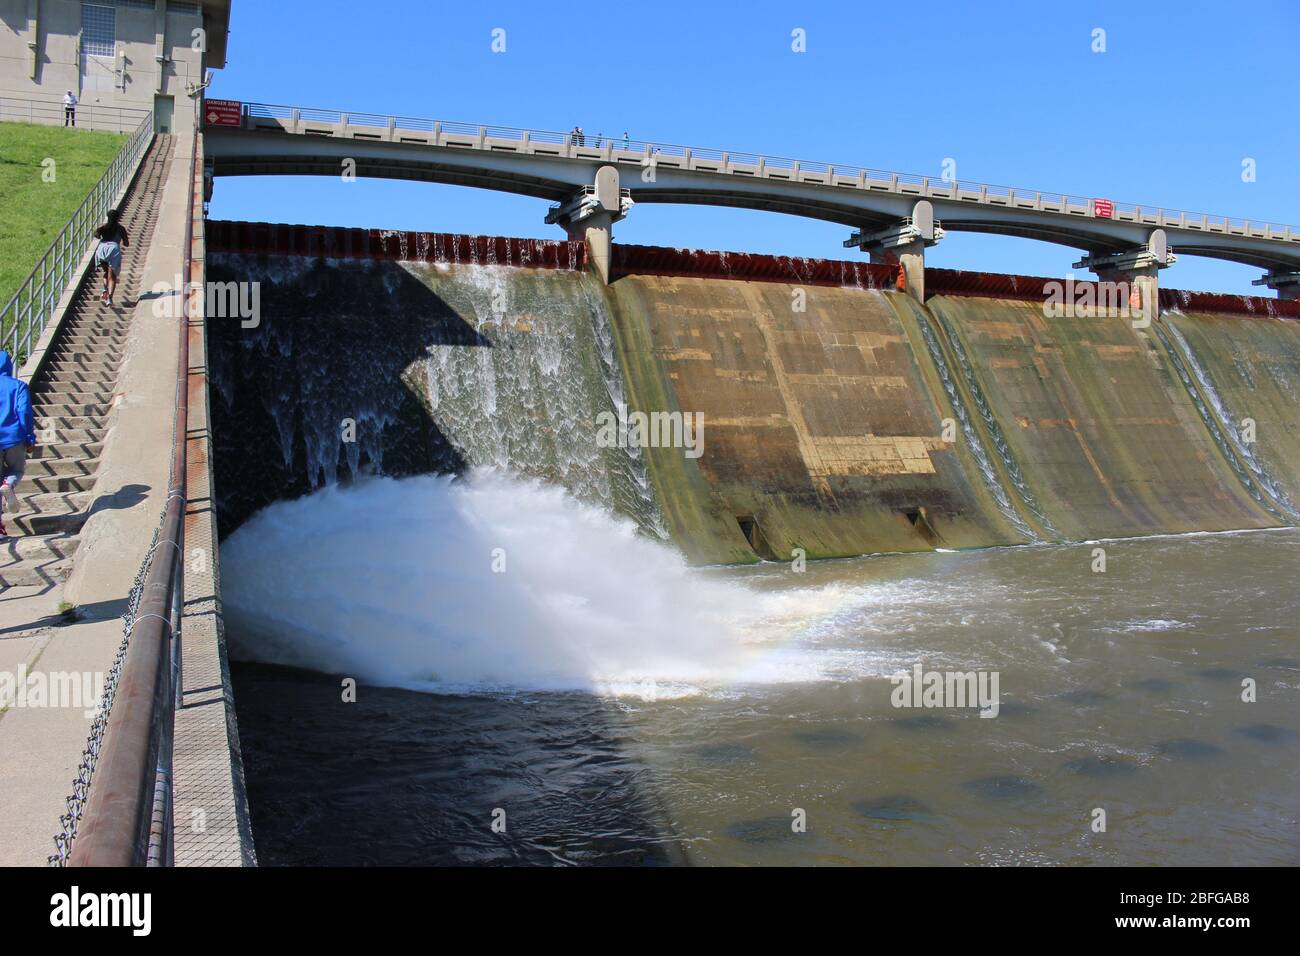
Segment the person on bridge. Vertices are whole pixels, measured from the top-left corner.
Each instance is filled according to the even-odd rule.
[[[76,127],[76,108],[78,100],[71,90],[67,90],[63,101],[65,114],[65,127]]]
[[[27,455],[35,450],[34,417],[28,386],[13,376],[13,362],[9,352],[0,350],[0,538],[8,537],[3,522],[3,511],[7,508],[15,512],[19,506],[15,490],[24,473]]]
[[[105,286],[100,300],[109,305],[113,306],[113,298],[121,268],[122,258],[121,248],[130,244],[126,229],[119,223],[119,212],[115,209],[110,209],[106,215],[106,221],[96,229],[94,234],[99,241],[95,256],[96,265],[104,271]]]

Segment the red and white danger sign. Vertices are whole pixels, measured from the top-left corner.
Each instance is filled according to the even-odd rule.
[[[1093,205],[1094,217],[1112,219],[1114,208],[1114,203],[1110,199],[1093,199]]]
[[[237,127],[241,126],[242,102],[229,100],[206,99],[203,106],[203,114],[207,126],[222,126]]]

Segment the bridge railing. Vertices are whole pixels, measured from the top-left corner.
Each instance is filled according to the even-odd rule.
[[[431,134],[438,145],[446,135],[458,146],[533,152],[536,146],[563,147],[559,155],[592,160],[591,150],[601,150],[612,161],[653,161],[679,168],[749,175],[966,202],[1165,227],[1222,233],[1300,243],[1300,229],[1286,224],[1173,209],[1114,200],[1110,217],[1099,216],[1094,197],[886,170],[644,140],[624,136],[483,125],[452,121],[253,103],[244,104],[245,124],[258,127],[257,119],[271,119],[295,125],[289,131],[328,132],[323,130],[300,129],[298,123],[315,123],[367,131],[407,131]]]
[[[40,260],[0,312],[0,343],[13,355],[16,368],[30,355],[77,267],[88,250],[94,228],[103,222],[106,211],[122,196],[153,138],[154,130],[153,112],[148,111],[102,176],[52,242]]]

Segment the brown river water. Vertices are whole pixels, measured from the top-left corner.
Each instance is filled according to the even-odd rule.
[[[231,616],[235,690],[257,848],[262,864],[429,864],[964,865],[968,864],[1183,865],[1300,864],[1300,529],[862,558],[813,563],[800,575],[781,563],[686,572],[761,600],[828,590],[849,596],[783,635],[765,634],[777,664],[658,687],[456,688],[384,675],[361,682],[356,704],[339,705],[339,674],[366,672],[354,659],[248,652],[249,624]],[[973,707],[894,707],[892,676],[920,664],[925,671],[976,671],[998,676],[998,716],[982,718]],[[641,619],[662,607],[666,627],[688,628],[670,590],[633,611]],[[1105,549],[1106,571],[1094,572],[1096,548]],[[497,810],[505,832],[491,828]]]

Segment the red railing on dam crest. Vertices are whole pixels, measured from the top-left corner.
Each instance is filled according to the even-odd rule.
[[[208,251],[273,255],[509,266],[573,271],[587,266],[587,251],[584,242],[410,231],[214,220],[207,224]],[[870,262],[625,244],[613,244],[611,278],[641,274],[887,290],[897,288],[898,265]],[[943,295],[1046,302],[1065,278],[926,268],[926,298]],[[1160,289],[1161,309],[1300,319],[1300,301],[1173,289]],[[1072,279],[1075,291],[1095,284],[1092,280]]]

